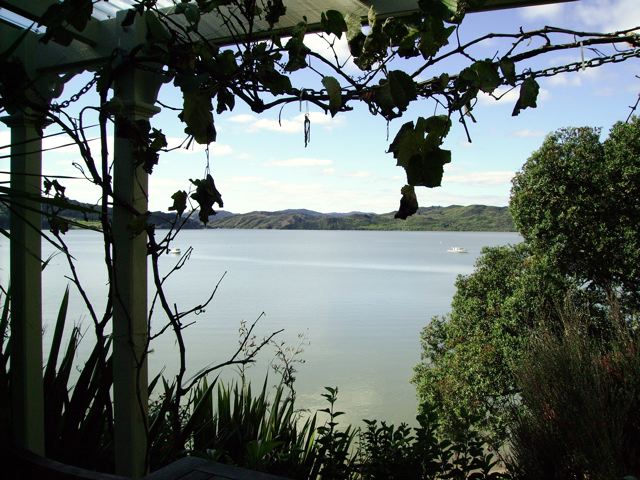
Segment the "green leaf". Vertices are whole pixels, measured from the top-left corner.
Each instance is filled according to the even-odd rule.
[[[182,190],[175,192],[171,197],[174,203],[169,208],[170,211],[176,211],[180,217],[186,209],[187,195],[187,191]]]
[[[341,38],[343,32],[347,32],[347,24],[341,12],[334,10],[329,10],[326,12],[322,12],[321,17],[321,25],[324,32],[328,34],[334,34],[337,38]]]
[[[520,88],[520,94],[513,111],[512,116],[516,116],[524,109],[529,107],[533,108],[537,107],[537,103],[536,103],[539,92],[539,85],[534,78],[530,77],[524,80]]]
[[[503,76],[506,81],[509,85],[515,86],[516,81],[515,64],[514,62],[508,59],[504,59],[499,62],[499,66]]]
[[[218,101],[216,111],[219,114],[227,110],[232,111],[235,106],[235,96],[231,91],[226,88],[220,88],[217,95],[217,99]]]
[[[443,173],[443,165],[451,161],[451,151],[439,149],[444,137],[448,134],[451,124],[450,119],[444,115],[428,117],[427,119],[419,118],[414,126],[414,122],[408,122],[402,126],[389,148],[389,152],[393,154],[397,161],[397,165],[404,168],[407,176],[407,183],[412,186],[425,186],[431,188],[440,186]]]
[[[425,20],[426,26],[423,28],[420,36],[419,49],[424,58],[433,57],[441,48],[449,43],[448,39],[455,29],[453,26],[445,27],[443,21],[437,18],[430,17]]]
[[[56,322],[53,339],[49,351],[49,356],[47,363],[43,381],[45,385],[52,385],[54,381],[61,342],[67,315],[69,295],[69,287],[67,286],[60,305]]]
[[[134,23],[135,17],[138,13],[140,13],[138,9],[134,8],[132,8],[127,10],[125,17],[121,23],[121,27],[128,27],[132,25]]]
[[[405,185],[401,190],[402,197],[401,197],[399,210],[395,214],[394,218],[403,219],[403,220],[410,216],[414,214],[418,211],[418,203],[414,188],[409,185]]]
[[[448,150],[437,149],[427,152],[421,156],[415,155],[410,159],[409,164],[405,169],[407,176],[407,182],[413,186],[424,186],[430,188],[439,187],[442,181],[444,164],[451,162],[451,152]]]
[[[286,7],[282,0],[270,0],[266,6],[266,11],[265,18],[271,29],[277,23],[279,22],[280,17],[286,14]]]
[[[349,14],[344,18],[347,26],[347,39],[350,51],[350,52],[354,57],[358,57],[362,52],[364,44],[366,38],[362,31],[362,24],[359,16],[353,14]]]
[[[84,30],[88,22],[90,21],[93,10],[93,4],[92,0],[70,0],[69,2],[71,10],[71,14],[67,16],[67,20],[73,27],[79,31]]]
[[[168,43],[171,39],[171,35],[169,31],[166,27],[158,18],[154,12],[150,11],[146,11],[144,15],[145,22],[147,29],[147,40],[153,43]]]
[[[74,38],[72,34],[67,30],[67,24],[79,31],[83,31],[90,20],[93,9],[93,4],[91,0],[65,0],[62,2],[53,4],[48,8],[40,18],[40,24],[47,27],[46,31],[41,40],[45,43],[52,39],[56,42],[64,46],[68,46]]]
[[[347,27],[347,41],[350,42],[357,38],[358,36],[363,35],[362,30],[362,24],[361,20],[359,16],[354,14],[348,14],[345,18],[345,22]]]
[[[482,60],[474,63],[471,67],[477,75],[477,82],[476,86],[485,93],[491,93],[500,85],[501,81],[498,72],[497,66],[489,60]]]
[[[302,38],[293,37],[286,43],[285,47],[289,55],[289,59],[285,67],[285,71],[291,72],[307,67],[306,57],[309,51],[308,47],[304,43]]]
[[[391,96],[396,107],[401,111],[405,111],[411,101],[415,100],[417,97],[417,90],[416,85],[411,76],[400,70],[396,70],[389,72],[388,77]]]
[[[435,116],[432,116],[426,119],[419,118],[416,124],[418,130],[427,133],[426,142],[427,149],[434,149],[438,147],[442,144],[444,138],[448,134],[451,127],[451,119],[446,115],[439,115]]]
[[[197,25],[200,20],[200,16],[201,16],[199,7],[195,4],[190,3],[186,5],[184,11],[185,19],[193,25]]]
[[[339,111],[342,106],[342,102],[341,89],[339,82],[335,78],[331,76],[326,76],[322,78],[322,83],[326,89],[329,97],[330,110],[332,117]]]
[[[149,137],[150,143],[148,148],[156,152],[157,152],[164,148],[168,146],[166,139],[166,137],[162,132],[162,131],[152,127]]]
[[[420,9],[425,13],[427,17],[432,17],[451,22],[461,20],[456,17],[458,13],[458,8],[459,0],[419,0],[418,4]]]
[[[399,114],[394,111],[395,104],[391,90],[390,83],[382,81],[380,86],[375,89],[375,102],[378,106],[380,108],[381,112],[385,119],[390,120],[399,116]]]
[[[419,137],[417,137],[414,131],[414,122],[410,121],[402,125],[391,144],[390,144],[388,152],[393,154],[397,161],[397,166],[407,166],[410,158],[419,151]]]
[[[372,4],[367,14],[368,25],[371,30],[375,29],[377,21],[377,13],[374,6]]]
[[[202,144],[208,144],[215,141],[216,137],[216,132],[213,118],[211,101],[210,97],[202,92],[187,92],[183,91],[183,111],[179,114],[179,118],[186,123],[185,133],[192,135],[197,143]]]
[[[204,179],[189,180],[196,186],[196,192],[190,196],[198,203],[200,208],[199,215],[200,220],[205,224],[206,224],[210,215],[215,215],[216,213],[212,207],[216,202],[222,209],[223,203],[220,192],[216,188],[214,181],[210,174]]]

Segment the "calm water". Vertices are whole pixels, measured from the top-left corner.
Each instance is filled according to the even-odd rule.
[[[225,360],[236,347],[240,320],[252,321],[265,311],[256,331],[259,338],[278,329],[286,329],[280,338],[297,345],[299,333],[306,339],[297,377],[299,406],[313,409],[323,406],[320,394],[325,386],[339,386],[339,408],[347,412],[346,421],[358,422],[363,418],[382,418],[395,423],[414,420],[416,406],[415,391],[409,380],[420,353],[419,332],[432,316],[445,314],[449,309],[456,275],[470,273],[482,247],[519,242],[521,237],[513,233],[220,230],[183,231],[175,245],[185,251],[190,245],[194,249],[191,259],[170,281],[167,288],[171,300],[182,310],[203,302],[223,274],[227,273],[212,303],[185,332],[191,371]],[[101,237],[93,232],[74,231],[66,234],[70,249],[78,260],[78,271],[94,304],[99,307],[104,305],[106,275],[102,270]],[[45,346],[67,281],[64,277],[68,272],[64,258],[57,255],[44,273]],[[165,365],[167,374],[175,370],[178,349],[169,335],[158,339],[150,358],[152,374]],[[72,291],[69,319],[86,326],[88,348],[92,331],[78,294]],[[263,379],[274,353],[271,349],[262,353],[259,362],[248,371],[253,378]],[[5,286],[8,266],[8,241],[0,237],[0,278]],[[469,254],[447,254],[449,246],[465,246]],[[163,259],[163,269],[169,269],[179,257],[167,254]],[[153,326],[160,326],[164,318],[158,314]],[[45,244],[45,258],[54,248]]]

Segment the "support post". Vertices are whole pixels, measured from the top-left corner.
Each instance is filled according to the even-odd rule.
[[[132,230],[131,226],[137,215],[146,213],[148,209],[148,175],[135,157],[135,147],[127,133],[131,126],[131,122],[148,119],[160,110],[154,104],[161,82],[158,75],[147,71],[132,68],[119,76],[115,84],[114,95],[122,101],[125,106],[123,116],[116,119],[114,147],[114,161],[113,256],[114,268],[113,303],[114,307],[113,330],[114,419],[114,437],[116,473],[138,479],[146,474],[147,435],[148,379],[146,353],[147,337],[147,243],[146,232],[137,233]]]
[[[12,438],[15,446],[41,455],[45,455],[44,436],[44,426],[42,329],[41,228],[41,203],[39,199],[41,194],[42,140],[37,128],[38,118],[24,113],[18,113],[1,119],[11,130],[11,168],[10,185],[14,193],[11,203],[10,222],[11,339],[12,343],[11,366]]]

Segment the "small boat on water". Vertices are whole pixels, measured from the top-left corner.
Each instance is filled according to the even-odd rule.
[[[449,253],[468,253],[467,249],[466,249],[462,247],[451,247],[446,251]]]
[[[172,248],[168,250],[168,253],[171,254],[176,255],[180,255],[181,253],[181,249],[179,248]]]

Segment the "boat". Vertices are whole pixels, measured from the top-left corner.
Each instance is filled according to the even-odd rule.
[[[169,255],[170,254],[179,255],[181,254],[181,249],[179,248],[172,248],[168,250]]]
[[[446,251],[449,253],[468,253],[467,249],[466,249],[462,247],[451,247]]]

